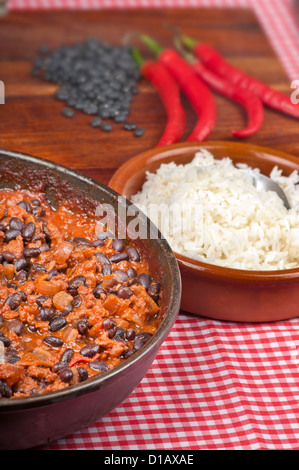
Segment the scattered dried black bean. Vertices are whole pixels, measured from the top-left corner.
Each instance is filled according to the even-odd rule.
[[[70,118],[74,116],[75,113],[74,112],[71,108],[64,108],[61,113],[66,117]]]
[[[136,137],[140,137],[144,135],[145,131],[144,128],[137,128],[134,133],[134,134]]]

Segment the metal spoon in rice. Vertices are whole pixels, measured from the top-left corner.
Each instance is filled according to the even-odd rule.
[[[284,192],[280,186],[270,178],[262,174],[254,174],[253,177],[253,183],[258,190],[262,189],[266,191],[272,191],[276,192],[283,202],[285,207],[289,210],[290,209],[290,205],[286,196]]]

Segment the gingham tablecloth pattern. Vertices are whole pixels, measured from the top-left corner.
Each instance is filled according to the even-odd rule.
[[[146,377],[124,402],[106,416],[89,427],[43,448],[47,449],[162,450],[232,449],[250,450],[257,449],[299,449],[299,318],[290,321],[261,324],[243,324],[215,321],[181,313]],[[299,33],[298,20],[291,0],[88,0],[10,0],[9,9],[94,8],[167,7],[249,7],[254,9],[286,71],[290,80],[299,79]]]

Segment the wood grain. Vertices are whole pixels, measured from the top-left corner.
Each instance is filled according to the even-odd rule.
[[[0,78],[6,85],[6,103],[0,107],[0,147],[27,152],[72,167],[104,183],[108,182],[115,169],[132,156],[154,147],[163,131],[166,115],[156,91],[144,78],[139,83],[139,93],[133,101],[130,119],[147,129],[143,138],[137,138],[117,124],[113,124],[114,130],[109,134],[93,128],[89,124],[91,118],[78,112],[72,120],[60,115],[63,104],[54,98],[55,85],[31,76],[31,64],[42,44],[47,44],[53,49],[65,44],[69,44],[94,36],[116,45],[120,43],[125,34],[131,31],[141,31],[151,35],[166,47],[173,45],[168,26],[180,27],[182,32],[200,40],[206,41],[215,47],[234,64],[285,93],[291,94],[290,83],[253,13],[245,9],[203,9],[104,10],[98,11],[12,12],[0,21]],[[299,121],[266,109],[265,122],[259,133],[245,141],[277,148],[299,156],[299,143],[298,139]],[[229,131],[244,126],[246,117],[241,107],[216,95],[218,113],[217,126],[208,140],[234,140]],[[187,114],[186,137],[195,123],[195,114],[187,101],[183,98]],[[148,52],[142,49],[143,53],[150,58]]]

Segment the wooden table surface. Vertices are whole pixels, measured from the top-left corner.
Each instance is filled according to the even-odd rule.
[[[116,45],[120,44],[124,35],[131,31],[141,31],[151,35],[165,46],[171,46],[172,42],[168,26],[179,26],[184,33],[209,43],[215,47],[233,63],[285,93],[291,94],[290,83],[253,13],[245,9],[177,9],[77,11],[12,12],[0,21],[0,78],[5,84],[6,103],[0,106],[0,147],[25,152],[67,165],[106,184],[115,170],[126,160],[139,153],[154,147],[163,131],[166,119],[165,112],[155,89],[143,78],[139,83],[139,94],[135,96],[129,120],[136,122],[147,130],[142,138],[137,138],[131,133],[122,129],[122,124],[114,124],[112,133],[105,133],[90,126],[91,117],[77,111],[74,118],[68,119],[61,115],[63,104],[54,98],[56,85],[31,76],[32,60],[37,57],[40,46],[45,43],[52,49],[93,36]],[[299,156],[299,121],[267,109],[262,130],[245,142],[274,147]],[[239,106],[216,95],[218,111],[217,125],[208,140],[234,140],[229,130],[245,126],[246,115]],[[187,116],[186,137],[195,123],[195,115],[188,102],[184,99]]]

